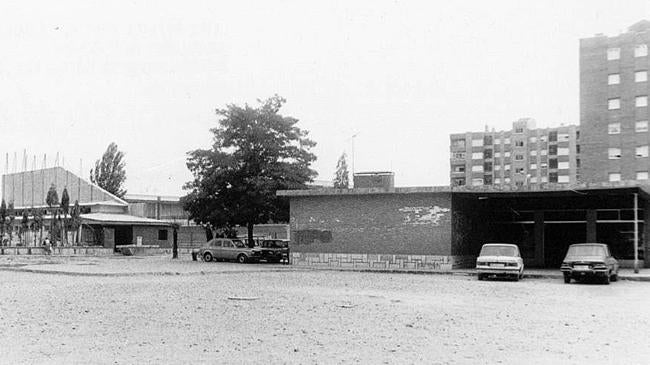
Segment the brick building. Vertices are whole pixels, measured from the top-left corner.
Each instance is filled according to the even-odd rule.
[[[124,200],[60,167],[42,169],[2,175],[2,199],[8,203],[13,203],[16,217],[12,225],[13,234],[4,236],[5,245],[39,246],[40,233],[30,231],[25,233],[21,233],[21,218],[23,211],[27,211],[29,222],[33,221],[33,209],[44,209],[44,237],[51,234],[55,210],[46,204],[46,197],[51,185],[55,186],[60,200],[64,187],[69,194],[71,207],[78,200],[81,210],[81,225],[78,235],[81,246],[98,246],[114,250],[116,246],[136,244],[156,246],[163,248],[170,248],[174,239],[169,222],[129,214],[129,204]],[[67,243],[73,242],[74,232],[68,231]],[[24,239],[18,240],[19,235],[25,235]]]
[[[573,125],[550,128],[536,128],[534,119],[523,118],[513,123],[513,129],[505,131],[492,131],[459,133],[450,135],[450,181],[452,186],[512,185],[516,186],[533,185],[547,183],[574,183],[578,181],[581,160],[580,156],[579,131],[578,127]]]
[[[648,96],[650,92],[648,81],[648,71],[650,64],[648,49],[650,42],[650,21],[641,21],[631,26],[626,33],[611,37],[600,34],[593,37],[580,40],[580,92],[581,168],[581,179],[586,182],[634,180],[647,183],[650,169],[649,147],[650,143],[650,134],[648,126]]]
[[[559,268],[569,244],[583,242],[607,242],[615,256],[625,266],[633,266],[635,228],[638,239],[638,255],[641,267],[650,265],[650,245],[644,237],[650,237],[650,196],[643,185],[602,183],[574,185],[571,189],[561,184],[545,184],[519,188],[511,186],[452,187],[329,189],[280,191],[278,195],[289,198],[292,262],[297,265],[367,267],[386,269],[400,268],[420,270],[444,270],[456,267],[472,267],[483,242],[506,242],[518,244],[527,267]]]

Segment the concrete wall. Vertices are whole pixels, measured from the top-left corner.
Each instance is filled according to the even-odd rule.
[[[446,192],[430,193],[387,194],[294,196],[290,197],[290,223],[292,252],[300,253],[380,254],[393,255],[437,255],[446,256],[451,254],[451,194]]]
[[[142,236],[142,245],[158,245],[162,248],[168,248],[172,247],[173,241],[173,230],[169,227],[159,226],[161,227],[143,226],[133,226],[133,244],[137,244],[137,236]],[[159,240],[159,230],[167,230],[167,240]]]

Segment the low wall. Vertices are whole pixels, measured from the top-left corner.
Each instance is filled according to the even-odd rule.
[[[406,269],[428,271],[446,271],[458,268],[473,267],[475,264],[475,258],[471,256],[418,255],[394,255],[372,254],[354,254],[332,253],[313,253],[291,252],[291,264],[299,266],[330,267],[355,268],[368,268],[392,270],[393,269]]]
[[[114,253],[112,248],[94,247],[85,247],[52,247],[52,255],[65,256],[112,256]],[[45,255],[46,253],[44,247],[0,247],[0,255]]]

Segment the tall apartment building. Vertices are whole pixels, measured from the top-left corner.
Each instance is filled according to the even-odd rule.
[[[450,163],[451,167],[450,178],[452,186],[511,185],[518,186],[547,183],[576,183],[580,166],[580,146],[578,142],[580,137],[578,127],[573,125],[550,128],[536,128],[534,119],[524,118],[513,123],[512,131],[496,131],[472,132],[450,135]]]
[[[650,58],[647,53],[650,42],[650,21],[642,21],[630,26],[627,32],[611,38],[601,34],[580,40],[580,120],[582,164],[581,169],[581,177],[583,182],[599,182],[627,180],[647,181],[650,168],[649,148],[650,142],[650,134],[648,124],[648,98],[650,91],[648,80],[648,71],[650,67]]]

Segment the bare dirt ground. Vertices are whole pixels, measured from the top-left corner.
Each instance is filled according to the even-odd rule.
[[[206,263],[155,258],[54,260],[29,258],[0,261],[0,266],[56,268],[69,275],[0,271],[0,363],[58,364],[87,363],[123,364],[160,363],[281,363],[314,364],[346,363],[507,364],[647,364],[650,360],[647,332],[650,327],[650,283],[622,281],[610,285],[564,284],[562,280],[538,279],[518,282],[481,281],[465,276],[397,274],[291,270],[272,265],[240,265],[232,263]],[[104,276],[86,276],[88,272],[109,274]]]

